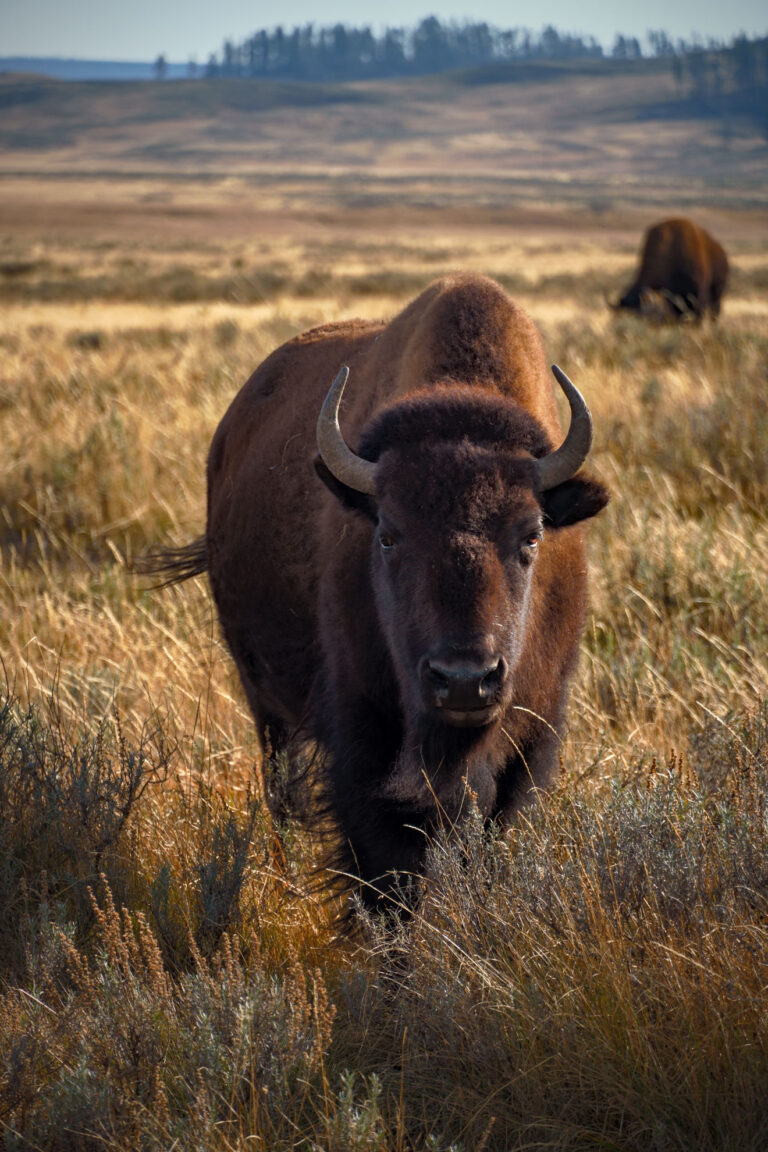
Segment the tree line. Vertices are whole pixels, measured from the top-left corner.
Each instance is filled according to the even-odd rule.
[[[444,23],[435,17],[427,17],[411,29],[387,27],[378,36],[369,26],[349,27],[343,24],[320,28],[310,24],[286,30],[279,26],[271,30],[261,29],[240,43],[226,39],[220,52],[210,56],[204,72],[210,76],[250,76],[313,80],[341,80],[429,74],[506,59],[595,57],[603,53],[595,38],[560,34],[552,27],[545,28],[538,36],[522,29],[501,30],[486,23]]]
[[[644,50],[638,38],[618,35],[607,52],[594,37],[560,32],[549,24],[539,34],[523,28],[501,29],[484,22],[443,22],[431,15],[411,28],[387,27],[378,35],[368,26],[356,27],[340,24],[320,28],[311,23],[285,30],[282,26],[259,30],[239,43],[226,39],[219,53],[212,53],[201,73],[209,77],[230,76],[333,81],[429,74],[505,61],[547,59],[601,59],[632,60],[647,57],[665,57],[693,62],[676,69],[676,76],[687,74],[698,85],[704,73],[713,74],[712,58],[723,52],[731,52],[738,61],[729,72],[743,74],[761,70],[759,42],[740,36],[729,45],[713,40],[672,40],[663,30],[648,31]]]
[[[735,38],[730,45],[715,49],[698,46],[673,59],[673,72],[681,93],[700,106],[701,110],[713,114],[726,115],[730,112],[747,113],[756,116],[768,129],[768,37],[750,39],[742,35]]]

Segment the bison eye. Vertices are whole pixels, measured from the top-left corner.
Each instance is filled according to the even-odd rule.
[[[520,561],[525,565],[530,564],[536,553],[542,537],[542,532],[534,532],[525,537],[522,542],[520,552]]]
[[[394,547],[394,542],[393,538],[385,533],[379,534],[379,542],[380,546],[383,551],[391,551]]]

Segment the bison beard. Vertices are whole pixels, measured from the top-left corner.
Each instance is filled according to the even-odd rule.
[[[554,777],[568,681],[575,665],[586,602],[586,569],[581,521],[595,515],[609,499],[602,485],[579,472],[590,446],[591,424],[584,400],[561,372],[554,370],[571,406],[571,428],[564,441],[539,334],[528,316],[492,280],[456,274],[437,281],[390,323],[343,322],[310,331],[276,350],[239,391],[215,434],[209,456],[205,560],[220,621],[261,735],[269,728],[274,749],[306,737],[317,744],[322,798],[337,832],[339,872],[359,883],[363,899],[372,907],[393,896],[399,877],[421,873],[429,834],[459,818],[470,793],[486,818],[505,820]],[[165,576],[184,578],[203,568],[201,541],[168,554]]]

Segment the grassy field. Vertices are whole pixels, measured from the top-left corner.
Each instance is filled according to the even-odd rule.
[[[307,162],[282,171],[238,136],[238,171],[191,174],[182,160],[150,172],[146,152],[105,177],[92,133],[70,144],[5,155],[0,192],[0,642],[5,679],[0,706],[0,1123],[8,1149],[313,1149],[376,1152],[597,1148],[625,1152],[757,1152],[768,1146],[768,810],[768,402],[768,251],[765,196],[751,176],[757,152],[745,143],[721,192],[694,173],[679,192],[646,188],[626,154],[603,192],[596,177],[551,191],[536,174],[463,174],[446,183],[428,157],[419,172],[377,163],[359,179],[320,172],[316,120],[304,122]],[[154,543],[184,543],[204,527],[204,461],[212,432],[238,387],[270,349],[302,328],[338,317],[391,315],[439,273],[459,266],[495,275],[538,320],[549,352],[584,390],[596,422],[595,469],[612,489],[612,505],[589,529],[592,599],[556,792],[504,837],[488,838],[473,820],[432,849],[423,910],[406,931],[369,922],[341,940],[317,874],[321,848],[293,824],[277,839],[260,803],[264,765],[203,579],[158,593],[129,572],[133,559]],[[611,315],[604,303],[630,277],[643,225],[700,202],[696,216],[725,243],[735,271],[719,325],[655,327]],[[473,124],[482,100],[472,87],[449,114]]]

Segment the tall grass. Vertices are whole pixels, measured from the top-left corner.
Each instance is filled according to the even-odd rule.
[[[556,792],[505,836],[486,834],[475,817],[432,846],[421,911],[407,927],[361,919],[357,935],[337,938],[334,907],[317,884],[322,851],[298,826],[271,827],[263,806],[264,763],[202,580],[157,594],[129,574],[130,559],[153,542],[184,542],[203,527],[205,455],[212,431],[236,389],[271,348],[300,328],[341,315],[391,313],[441,268],[464,263],[504,275],[514,252],[495,234],[436,247],[401,241],[402,276],[381,279],[381,245],[344,246],[333,277],[305,278],[327,258],[261,241],[260,262],[283,280],[253,308],[164,304],[162,315],[107,306],[96,328],[60,272],[57,245],[6,253],[25,266],[9,279],[30,285],[0,323],[0,637],[5,683],[0,704],[0,1125],[8,1148],[433,1150],[507,1149],[752,1150],[766,1147],[768,893],[766,788],[768,768],[768,458],[762,280],[739,278],[719,326],[657,328],[607,315],[599,289],[616,285],[634,253],[615,254],[591,237],[574,258],[541,241],[526,247],[525,276],[507,269],[514,292],[542,324],[549,352],[585,390],[596,421],[595,468],[612,488],[612,504],[589,530],[592,600]],[[149,256],[82,246],[82,278],[107,277],[122,300],[174,275],[185,259],[162,244]],[[188,257],[195,276],[212,284],[219,252]],[[51,278],[64,285],[55,306],[39,300]],[[578,324],[570,296],[585,291]]]

